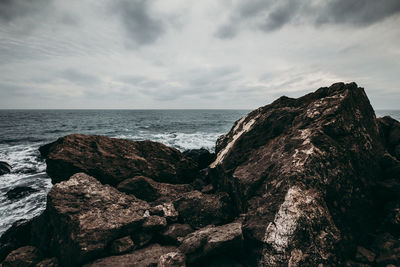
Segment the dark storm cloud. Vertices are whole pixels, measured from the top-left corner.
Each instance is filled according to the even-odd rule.
[[[294,0],[268,1],[252,0],[240,4],[233,10],[227,23],[221,26],[216,32],[216,36],[223,39],[231,39],[243,28],[255,28],[267,32],[277,30],[287,24],[311,24],[315,26],[319,26],[327,24],[341,24],[362,27],[368,26],[383,20],[389,17],[400,14],[400,0],[384,0],[380,1],[372,0],[332,0],[316,3],[310,0]]]
[[[141,0],[127,1],[129,0],[121,0],[113,4],[113,10],[119,14],[122,23],[125,29],[126,33],[132,42],[136,45],[144,45],[152,43],[157,40],[159,36],[163,34],[164,30],[164,26],[161,20],[152,16],[151,11],[151,1]]]
[[[39,13],[46,8],[52,3],[52,0],[0,0],[0,21],[5,22],[10,22],[16,19],[32,15]]]

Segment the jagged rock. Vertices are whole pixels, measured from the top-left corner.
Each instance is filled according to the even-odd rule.
[[[240,254],[243,247],[242,223],[232,223],[216,227],[214,226],[208,226],[198,230],[186,236],[178,249],[186,255],[187,261],[192,262],[202,259],[202,258],[216,255],[229,254],[234,258],[238,254]]]
[[[207,167],[208,167],[209,164],[214,161],[215,157],[215,155],[214,153],[210,153],[207,149],[202,148],[200,149],[192,149],[184,151],[183,154],[186,157],[190,158],[196,162],[198,164],[199,168],[199,169],[203,169]]]
[[[11,251],[23,246],[30,244],[30,237],[32,222],[32,220],[23,220],[25,219],[15,222],[0,238],[0,262],[4,260],[5,258]]]
[[[38,192],[38,190],[30,187],[28,186],[19,186],[9,190],[6,194],[7,198],[10,200],[17,200],[22,198],[28,195],[33,193]]]
[[[85,267],[94,267],[125,266],[157,266],[161,258],[161,257],[165,258],[167,256],[162,256],[172,252],[178,252],[176,247],[170,246],[161,246],[158,244],[154,244],[139,250],[134,251],[131,253],[118,256],[113,256],[97,260],[90,264],[85,265]]]
[[[1,161],[0,162],[0,175],[3,175],[11,172],[12,168],[7,162]]]
[[[2,263],[3,267],[25,266],[33,266],[41,260],[41,256],[39,251],[36,247],[30,246],[24,246],[13,251],[8,255]]]
[[[111,247],[110,248],[112,253],[117,255],[120,254],[128,252],[134,249],[135,245],[130,236],[125,236],[125,237],[115,240],[111,243]]]
[[[216,146],[217,158],[211,165],[210,174],[216,189],[229,192],[239,211],[247,213],[244,223],[244,231],[247,239],[252,240],[253,251],[260,259],[258,264],[269,266],[286,265],[290,262],[300,262],[304,265],[328,264],[333,265],[342,264],[341,257],[346,257],[347,252],[352,250],[351,245],[361,239],[376,226],[376,219],[372,211],[376,209],[371,190],[380,173],[379,159],[384,151],[379,134],[374,112],[363,89],[354,83],[348,84],[338,83],[328,87],[320,88],[315,92],[296,99],[282,97],[271,104],[257,109],[236,122],[229,133],[219,138]]]
[[[108,185],[103,185],[94,178],[83,173],[79,173],[74,175],[68,180],[54,185],[48,196],[47,206],[41,220],[34,224],[34,241],[39,243],[39,249],[52,252],[60,261],[61,265],[72,266],[84,263],[96,258],[105,253],[105,249],[116,239],[126,236],[136,231],[141,232],[141,226],[145,219],[150,207],[147,203],[132,196],[127,195]],[[44,231],[48,234],[48,239],[43,239]]]
[[[155,215],[153,216],[149,216],[145,218],[145,220],[142,225],[143,229],[145,230],[152,231],[150,232],[158,231],[166,227],[167,225],[167,221],[164,217],[160,217],[160,216]]]
[[[180,220],[191,225],[193,228],[200,228],[210,224],[222,224],[228,222],[234,218],[235,214],[231,204],[229,196],[225,193],[220,193],[212,195],[210,194],[203,194],[198,191],[191,191],[193,192],[184,193],[174,204],[177,211],[178,211]]]
[[[148,201],[154,201],[158,199],[159,202],[166,201],[172,201],[179,197],[184,193],[193,190],[192,186],[185,184],[176,184],[160,183],[153,180],[147,177],[141,176],[131,178],[127,179],[120,183],[117,187],[120,191],[130,194],[132,194],[141,199]]]
[[[184,183],[191,182],[197,170],[197,164],[191,160],[186,158],[177,150],[166,146],[160,143],[149,141],[134,141],[111,138],[103,136],[91,136],[78,134],[74,134],[63,137],[52,143],[40,147],[41,155],[46,158],[47,168],[47,172],[52,179],[53,183],[66,180],[75,173],[84,172],[95,177],[103,183],[115,185],[128,178],[141,175],[149,177],[157,181],[173,183]]]
[[[182,239],[186,236],[194,231],[192,227],[188,224],[171,224],[165,231],[161,233],[161,237],[164,242],[172,244],[180,244]]]
[[[178,213],[175,208],[172,202],[166,202],[152,207],[150,209],[150,214],[152,215],[156,215],[161,216],[166,218],[167,222],[176,222],[178,218]]]
[[[49,258],[41,261],[34,266],[36,267],[58,267],[60,266],[58,261],[57,258],[53,257],[54,258]]]

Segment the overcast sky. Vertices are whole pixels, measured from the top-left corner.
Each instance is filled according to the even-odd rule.
[[[400,109],[400,0],[244,0],[240,1],[220,0],[187,1],[183,0],[0,0],[0,108],[118,108],[122,109],[185,108],[235,108],[253,109],[269,103],[281,95],[297,97],[338,81],[354,81],[365,88],[373,106],[378,109]]]

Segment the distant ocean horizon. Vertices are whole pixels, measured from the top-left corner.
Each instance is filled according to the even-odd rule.
[[[0,109],[0,161],[6,161],[13,167],[12,173],[0,176],[0,236],[16,221],[20,219],[28,219],[38,215],[44,210],[46,203],[46,196],[52,185],[50,180],[45,172],[46,166],[44,161],[40,156],[38,149],[41,145],[54,141],[58,138],[73,133],[105,135],[111,137],[135,140],[150,140],[160,142],[183,151],[188,149],[205,148],[214,152],[216,140],[219,136],[228,132],[236,121],[252,110],[242,109],[131,109],[14,109]],[[38,191],[18,200],[10,201],[6,195],[8,191],[19,186],[28,186]],[[388,115],[400,121],[400,110],[376,110],[377,118]]]

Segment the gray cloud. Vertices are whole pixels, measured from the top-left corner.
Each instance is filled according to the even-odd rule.
[[[381,21],[394,15],[400,14],[400,1],[396,0],[384,0],[380,1],[372,0],[329,0],[318,3],[311,0],[293,0],[271,1],[250,0],[239,4],[232,10],[228,22],[217,29],[216,36],[222,39],[232,39],[242,28],[255,28],[267,32],[277,30],[287,24],[310,24],[316,27],[329,24],[345,24],[360,27],[365,27]]]
[[[58,76],[63,79],[76,84],[81,85],[93,85],[98,84],[101,82],[100,81],[96,76],[85,73],[78,70],[72,69],[67,69],[65,70],[60,72]]]
[[[10,22],[20,18],[36,14],[42,11],[51,4],[52,0],[37,0],[33,1],[23,0],[0,0],[0,20],[4,22]]]
[[[156,41],[164,32],[164,27],[163,22],[159,19],[152,16],[151,11],[151,1],[141,0],[135,0],[131,1],[125,0],[121,0],[113,4],[113,10],[119,14],[122,23],[125,29],[127,35],[133,43],[133,45],[143,45],[150,44]]]

